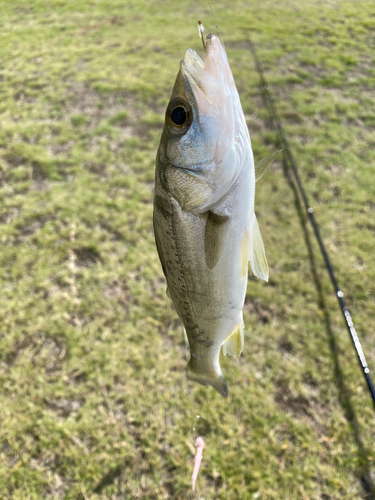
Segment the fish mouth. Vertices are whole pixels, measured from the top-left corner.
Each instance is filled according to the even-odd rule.
[[[183,77],[187,80],[191,87],[195,98],[197,100],[198,110],[202,105],[201,92],[209,103],[212,104],[215,102],[216,98],[220,91],[220,83],[207,72],[205,62],[193,49],[187,49],[184,57],[181,63],[181,72]]]
[[[221,84],[226,83],[231,88],[235,88],[233,77],[229,65],[225,50],[218,37],[214,34],[210,34],[206,37],[205,48],[205,52],[204,61],[193,49],[187,49],[184,57],[181,63],[181,70],[184,76],[194,85],[203,91],[210,103],[214,102],[220,90]]]
[[[211,118],[219,125],[219,129],[235,128],[235,118],[233,114],[234,109],[238,107],[239,98],[236,89],[234,81],[225,50],[217,36],[210,34],[206,39],[204,61],[193,49],[187,49],[181,63],[180,75],[190,87],[195,99],[199,115]]]

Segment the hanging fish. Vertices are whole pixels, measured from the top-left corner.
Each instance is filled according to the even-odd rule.
[[[156,166],[154,208],[154,225],[156,244],[167,283],[167,291],[184,326],[190,349],[190,359],[187,366],[187,378],[204,385],[210,384],[223,396],[228,397],[228,388],[219,363],[220,349],[238,358],[243,349],[244,340],[243,309],[247,284],[249,260],[254,274],[268,282],[268,267],[263,243],[254,211],[255,184],[272,161],[275,155],[265,159],[255,166],[248,129],[226,53],[218,37],[211,34],[206,37],[204,62],[194,50],[187,49],[180,66],[166,114],[164,127],[157,155]]]

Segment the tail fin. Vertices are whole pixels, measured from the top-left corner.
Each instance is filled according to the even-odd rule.
[[[187,378],[192,381],[199,383],[203,385],[210,385],[216,389],[223,397],[228,397],[229,393],[227,384],[224,376],[222,373],[219,363],[216,364],[216,366],[208,367],[206,362],[197,359],[192,355],[187,366]]]

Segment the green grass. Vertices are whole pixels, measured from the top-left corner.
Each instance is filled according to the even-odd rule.
[[[270,267],[269,284],[250,277],[245,307],[246,345],[239,364],[225,358],[222,363],[231,395],[226,401],[212,389],[185,381],[185,351],[181,325],[165,291],[165,282],[155,248],[152,224],[154,163],[165,111],[181,59],[187,46],[201,51],[196,24],[199,18],[208,29],[215,24],[207,4],[188,1],[7,1],[1,0],[0,121],[0,285],[1,289],[0,332],[0,497],[6,499],[229,499],[300,499],[342,500],[371,498],[371,475],[374,482],[374,411],[310,227],[304,234],[294,195],[278,160],[257,186],[256,208]],[[213,4],[246,115],[256,160],[276,150],[277,138],[260,95],[257,74],[246,42],[248,32],[255,42],[288,137],[371,368],[375,369],[374,327],[375,305],[375,185],[374,180],[375,140],[373,31],[375,27],[373,2],[315,1],[304,4],[295,0],[252,2],[231,1]],[[206,442],[196,495],[190,492],[195,441],[200,434]]]

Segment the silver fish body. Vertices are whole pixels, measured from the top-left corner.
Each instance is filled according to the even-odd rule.
[[[216,36],[209,35],[206,42],[205,63],[193,50],[187,49],[178,74],[166,114],[166,119],[157,156],[155,182],[154,213],[154,226],[156,243],[171,298],[182,321],[189,341],[190,359],[187,368],[187,378],[202,384],[210,384],[224,396],[228,396],[228,388],[219,363],[220,350],[223,345],[224,352],[239,356],[243,348],[243,323],[242,312],[246,291],[249,258],[255,274],[264,279],[269,278],[263,245],[254,212],[255,184],[255,169],[249,134],[238,95],[224,49]]]

